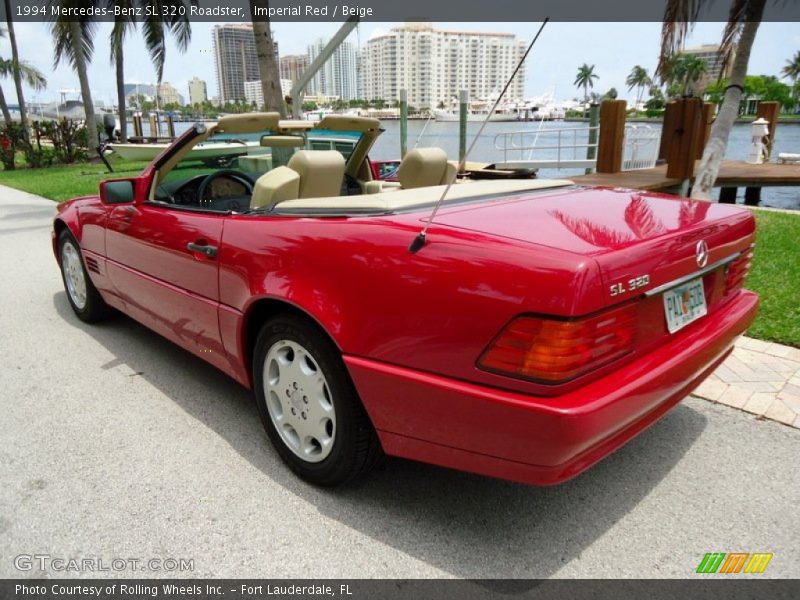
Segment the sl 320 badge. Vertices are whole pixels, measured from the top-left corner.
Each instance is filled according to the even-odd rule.
[[[647,286],[650,282],[650,277],[648,273],[644,275],[638,276],[630,279],[626,282],[620,282],[611,285],[609,289],[610,296],[615,297]]]

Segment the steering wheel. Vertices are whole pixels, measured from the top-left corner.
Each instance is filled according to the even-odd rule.
[[[246,187],[248,194],[252,194],[253,190],[254,182],[248,175],[240,171],[232,169],[223,169],[211,173],[204,178],[198,187],[197,192],[198,204],[201,206],[207,206],[212,204],[212,198],[206,198],[206,193],[210,185],[217,179],[221,177],[227,177],[240,183]]]

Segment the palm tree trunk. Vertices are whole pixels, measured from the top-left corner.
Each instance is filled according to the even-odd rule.
[[[75,56],[75,67],[80,81],[81,95],[84,107],[88,137],[88,146],[91,151],[97,146],[98,139],[98,135],[93,102],[86,69],[86,61],[82,50],[83,46],[83,36],[80,22],[76,21],[71,21],[69,26],[71,35],[71,42],[75,48],[74,52]]]
[[[10,0],[4,0],[7,20],[7,28],[14,66],[12,70],[17,96],[20,114],[21,122],[24,126],[23,133],[25,140],[28,140],[27,120],[27,114],[22,86],[22,81],[19,67],[20,63],[11,9]]]
[[[286,108],[280,82],[280,76],[277,58],[275,54],[273,41],[271,33],[269,20],[255,17],[255,6],[268,8],[268,1],[251,0],[250,4],[253,17],[253,29],[259,68],[259,76],[261,81],[265,111],[278,111],[282,119],[286,117]]]
[[[116,81],[118,100],[118,108],[120,124],[120,140],[123,144],[127,142],[127,118],[126,102],[124,90],[124,68],[122,43],[117,49],[115,62],[116,72]]]
[[[737,117],[750,55],[755,36],[761,21],[765,0],[757,0],[751,4],[752,12],[742,28],[730,77],[730,83],[725,93],[724,99],[718,115],[714,122],[702,156],[691,194],[691,198],[712,201],[711,192],[718,175],[732,128]]]
[[[6,125],[9,125],[12,121],[10,112],[8,108],[4,93],[3,92],[2,87],[0,87],[0,110],[2,110],[3,115]]]

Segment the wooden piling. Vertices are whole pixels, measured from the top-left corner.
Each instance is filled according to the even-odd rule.
[[[671,136],[665,134],[668,131],[672,131],[675,126],[675,121],[678,109],[676,101],[670,101],[665,106],[662,125],[662,132],[659,149],[658,159],[666,161],[669,151],[669,144],[671,140]]]
[[[684,98],[676,102],[676,112],[673,125],[670,129],[666,129],[662,132],[662,136],[668,136],[667,173],[668,177],[687,181],[693,177],[695,160],[700,136],[701,121],[703,109],[701,98]]]
[[[167,125],[168,136],[173,139],[177,136],[175,134],[174,119],[172,115],[173,114],[169,114],[166,121]]]
[[[596,172],[601,173],[616,173],[621,171],[622,165],[622,156],[624,148],[624,133],[627,103],[623,100],[605,100],[600,107],[600,123]]]
[[[143,136],[142,119],[141,115],[133,115],[133,122],[134,136],[140,138]]]
[[[149,118],[150,138],[157,138],[159,134],[157,124],[157,115],[154,113],[150,113]]]

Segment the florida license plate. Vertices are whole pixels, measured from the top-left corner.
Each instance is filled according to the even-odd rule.
[[[668,332],[673,333],[707,314],[707,309],[702,278],[699,278],[667,291],[663,295],[663,300]]]

